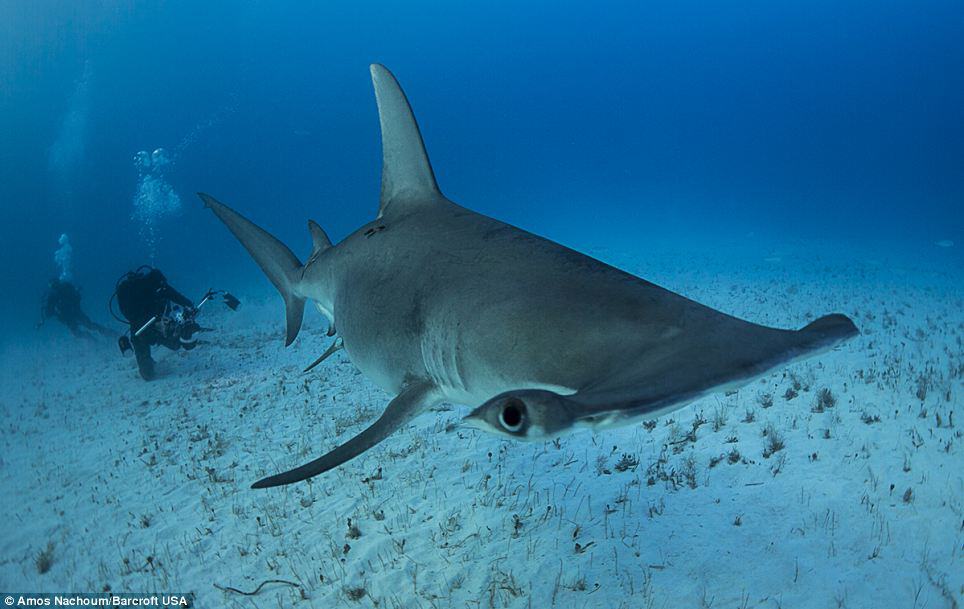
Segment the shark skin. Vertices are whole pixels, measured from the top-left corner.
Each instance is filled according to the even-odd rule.
[[[306,300],[312,300],[337,332],[341,347],[362,373],[394,397],[374,424],[323,456],[300,467],[256,482],[255,489],[297,482],[325,472],[369,449],[426,410],[442,402],[478,406],[465,420],[470,425],[521,440],[545,440],[584,426],[601,429],[659,416],[714,391],[736,387],[777,367],[826,350],[859,332],[849,318],[838,314],[824,316],[798,330],[765,327],[720,312],[566,247],[453,203],[440,193],[409,103],[391,72],[376,63],[371,68],[382,131],[383,165],[380,207],[377,217],[334,246],[317,223],[309,221],[314,249],[304,266],[282,242],[213,197],[198,193],[205,204],[231,230],[285,298],[287,345],[297,337]]]

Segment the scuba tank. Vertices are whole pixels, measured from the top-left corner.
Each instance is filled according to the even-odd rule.
[[[197,313],[204,304],[219,296],[231,310],[236,310],[241,303],[235,296],[223,290],[209,289],[197,306],[185,305],[172,301],[170,292],[174,292],[181,299],[185,299],[169,286],[163,274],[155,268],[145,265],[120,277],[115,286],[115,290],[107,303],[111,315],[129,327],[128,332],[118,340],[122,354],[131,348],[131,340],[152,328],[165,338],[171,340],[176,339],[186,348],[191,348],[196,343],[189,338],[193,333],[208,329],[199,327],[195,320]],[[115,299],[121,315],[114,312]]]

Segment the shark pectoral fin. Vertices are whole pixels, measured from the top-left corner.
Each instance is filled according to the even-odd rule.
[[[306,373],[322,363],[326,359],[344,347],[343,341],[336,339],[322,355],[302,371]]]
[[[361,454],[379,443],[433,404],[439,401],[439,394],[435,386],[428,382],[418,381],[410,384],[392,400],[377,421],[362,432],[318,459],[286,472],[265,478],[252,485],[254,489],[267,488],[294,483],[313,477],[338,466]]]

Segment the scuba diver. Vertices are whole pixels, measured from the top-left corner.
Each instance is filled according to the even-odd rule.
[[[81,296],[79,289],[70,281],[60,278],[55,278],[50,280],[47,291],[42,299],[41,308],[41,320],[37,325],[38,329],[50,318],[55,318],[68,328],[74,336],[93,339],[94,335],[88,331],[93,331],[105,336],[112,336],[110,330],[92,321],[83,311],[80,306]]]
[[[140,375],[145,380],[155,379],[154,361],[151,355],[151,346],[162,345],[172,350],[184,349],[191,350],[199,344],[194,334],[210,330],[199,325],[196,320],[198,309],[215,296],[220,296],[229,308],[235,311],[240,303],[234,296],[221,290],[210,290],[197,306],[168,283],[166,278],[158,269],[144,265],[138,269],[127,273],[119,279],[109,305],[111,312],[118,320],[128,324],[129,332],[118,340],[121,352],[134,351]],[[115,297],[123,319],[115,314],[111,305]]]

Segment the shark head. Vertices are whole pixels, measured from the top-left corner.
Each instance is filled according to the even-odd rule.
[[[467,415],[463,421],[464,425],[517,440],[538,441],[550,440],[568,431],[576,424],[577,420],[572,411],[570,399],[548,390],[531,389],[511,391],[501,394],[487,401]]]

